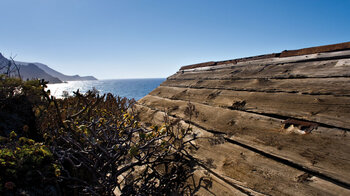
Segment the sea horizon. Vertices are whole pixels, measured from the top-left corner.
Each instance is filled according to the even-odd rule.
[[[63,98],[66,91],[71,97],[74,92],[78,90],[78,88],[81,93],[85,93],[89,90],[96,89],[100,94],[111,93],[115,96],[125,97],[129,99],[133,99],[138,100],[145,96],[154,89],[159,86],[162,82],[166,80],[166,78],[130,78],[126,79],[102,79],[96,80],[74,81],[69,81],[61,83],[48,84],[46,89],[50,91],[51,95],[55,96],[57,98]]]

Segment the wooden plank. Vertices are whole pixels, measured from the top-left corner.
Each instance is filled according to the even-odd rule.
[[[265,59],[277,57],[279,57],[280,53],[273,53],[271,54],[261,55],[249,57],[235,59],[231,60],[221,61],[216,62],[212,61],[208,62],[195,64],[184,66],[181,67],[180,70],[185,70],[198,68],[205,67],[220,65],[231,64],[238,64],[236,63],[251,61]]]
[[[231,195],[244,196],[248,195],[238,190],[231,187],[231,186],[215,176],[211,175],[212,176],[208,177],[207,176],[206,170],[201,169],[197,169],[194,173],[194,178],[197,184],[196,185],[197,187],[201,177],[207,177],[203,179],[207,179],[205,181],[201,180],[201,185],[200,189],[193,195],[205,196],[222,195]],[[257,194],[252,194],[255,195],[259,195]]]
[[[321,135],[315,134],[300,135],[281,128],[282,121],[280,120],[259,115],[247,113],[242,111],[236,111],[194,103],[198,115],[191,118],[191,121],[207,130],[211,130],[224,133],[228,136],[246,144],[283,158],[307,167],[319,172],[327,175],[344,182],[350,183],[350,176],[346,174],[350,173],[350,156],[349,152],[350,146],[350,139],[339,134],[325,137]],[[165,110],[169,113],[184,119],[190,120],[184,113],[186,107],[187,101],[177,100],[172,100],[148,95],[139,101],[140,104],[162,111]],[[332,130],[324,128],[319,128],[321,132],[343,132],[340,130]]]
[[[281,116],[281,119],[288,117],[303,119],[346,129],[350,129],[349,118],[350,120],[350,97],[338,97],[326,95],[320,95],[316,97],[311,95],[306,95],[294,93],[279,93],[251,92],[227,90],[205,89],[182,88],[174,87],[160,86],[150,93],[150,95],[158,96],[170,99],[182,100],[200,103],[217,107],[221,107],[241,110],[254,112],[262,114]],[[244,103],[244,105],[238,107],[238,103]]]
[[[218,62],[213,61],[202,63],[195,64],[184,66],[181,67],[180,70],[192,69],[197,68],[211,66],[226,64],[236,64],[240,62],[245,62],[249,61],[272,59],[279,57],[283,59],[285,59],[281,57],[303,56],[312,54],[339,51],[345,50],[349,50],[350,48],[350,42],[347,42],[343,43],[329,45],[321,46],[306,48],[295,50],[285,50],[280,53],[276,53],[261,55],[248,57],[229,60],[221,61],[216,61]],[[320,56],[324,55],[326,54],[320,54]]]
[[[334,77],[350,77],[350,59],[338,59],[336,60],[327,60],[308,62],[289,63],[281,64],[256,64],[234,65],[226,68],[220,69],[211,69],[204,71],[183,72],[179,72],[169,77],[168,79],[220,79],[255,78],[292,78],[327,77],[325,78]]]
[[[301,55],[312,54],[323,52],[328,52],[332,51],[345,50],[350,49],[350,42],[345,42],[343,43],[328,45],[314,47],[306,48],[295,50],[286,50],[281,53],[280,56],[281,57],[297,56]]]
[[[165,86],[189,88],[211,89],[226,90],[248,91],[257,92],[270,92],[268,93],[278,92],[295,93],[317,95],[327,95],[346,96],[350,96],[350,78],[341,78],[311,78],[289,79],[247,79],[225,80],[203,80],[199,79],[185,80],[167,80],[162,83],[161,86]]]
[[[229,187],[228,183],[230,182],[244,188],[248,191],[254,190],[250,195],[261,195],[265,193],[271,195],[321,195],[325,194],[330,195],[344,195],[349,194],[349,190],[338,186],[330,182],[326,181],[314,176],[310,176],[299,170],[267,158],[242,147],[226,142],[215,142],[218,138],[202,129],[192,125],[193,129],[203,138],[196,141],[197,146],[199,146],[199,150],[190,152],[200,160],[210,172],[206,171],[206,176],[213,177],[217,181],[216,175],[227,182],[220,182],[221,187]],[[141,119],[146,120],[150,120],[154,123],[163,124],[162,120],[163,112],[153,110],[146,106],[136,105],[140,111]],[[153,121],[157,119],[160,121]],[[213,192],[210,188],[209,191]],[[227,190],[227,188],[222,190]]]
[[[309,62],[313,62],[327,60],[345,59],[350,57],[350,50],[345,50],[343,51],[329,52],[304,55],[287,57],[279,58],[265,58],[256,60],[242,61],[238,62],[230,61],[231,60],[227,61],[213,62],[217,65],[213,66],[207,66],[195,68],[190,69],[180,70],[180,72],[190,72],[204,70],[212,70],[219,69],[228,68],[234,65],[235,66],[242,66],[256,64],[262,65],[283,64],[290,63]]]

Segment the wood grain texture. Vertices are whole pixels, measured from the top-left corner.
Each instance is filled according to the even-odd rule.
[[[251,195],[338,195],[336,194],[345,195],[350,193],[347,189],[336,185],[328,181],[312,175],[308,175],[304,172],[261,155],[245,148],[233,144],[229,142],[218,141],[218,136],[194,125],[191,125],[193,129],[202,139],[197,140],[195,144],[199,147],[198,151],[193,152],[193,156],[202,161],[206,167],[199,169],[210,173],[210,176],[214,176],[216,180],[212,190],[216,190],[220,187],[227,187],[215,193],[219,195],[225,194],[236,195],[237,189],[231,186],[233,184],[242,188]],[[163,123],[162,119],[165,114],[164,112],[138,104],[137,107],[144,122],[149,122],[160,125]],[[205,191],[198,194],[205,195],[209,194]],[[188,125],[182,120],[183,127]],[[203,173],[197,175],[205,176]],[[218,180],[217,177],[224,180]],[[303,179],[305,175],[307,178]]]
[[[199,139],[196,143],[200,147],[197,152],[193,152],[193,156],[211,164],[202,167],[201,172],[211,172],[216,180],[213,190],[219,191],[221,186],[225,193],[234,195],[235,190],[246,195],[246,191],[251,195],[350,195],[350,189],[350,79],[350,51],[343,48],[335,49],[341,51],[325,52],[330,46],[310,49],[284,53],[286,57],[267,56],[234,62],[235,61],[211,62],[194,66],[181,70],[170,77],[148,95],[138,101],[137,106],[141,121],[145,123],[153,124],[162,123],[164,114],[169,114],[171,118],[178,119],[185,124],[191,125],[198,133],[207,139]],[[189,101],[195,106],[195,116],[190,118],[184,114]],[[203,195],[210,194],[211,189],[199,193]],[[313,53],[322,51],[326,53]]]
[[[350,129],[349,118],[350,120],[350,97],[340,97],[329,95],[320,95],[316,96],[297,93],[276,93],[237,91],[232,90],[210,89],[202,88],[198,89],[194,88],[174,87],[160,86],[149,94],[152,95],[175,100],[182,100],[200,103],[212,106],[226,108],[237,109],[264,115],[269,115],[284,120],[289,117],[302,119],[340,128]],[[237,104],[244,102],[244,106],[238,106]]]

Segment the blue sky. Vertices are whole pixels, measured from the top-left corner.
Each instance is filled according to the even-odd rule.
[[[211,61],[223,60],[275,52],[279,52],[286,49],[292,49],[344,42],[350,41],[350,0],[331,0],[327,1],[319,0],[265,0],[137,0],[0,0],[0,52],[7,57],[17,54],[16,60],[31,62],[41,62],[65,74],[93,75],[100,79],[129,78],[153,78],[166,77],[174,73],[183,65]]]

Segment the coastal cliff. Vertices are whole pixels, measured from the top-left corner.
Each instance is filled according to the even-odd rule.
[[[14,66],[15,63],[18,67],[20,74],[21,78],[24,80],[39,79],[43,79],[51,84],[56,83],[60,83],[68,81],[76,81],[93,80],[97,80],[95,77],[91,76],[83,76],[75,75],[71,76],[63,74],[55,70],[44,64],[40,63],[33,63],[14,61],[10,60],[6,58],[0,53],[0,73],[6,73],[9,66]],[[13,71],[12,69],[13,74],[10,75],[17,74],[14,69]]]
[[[350,120],[350,42],[338,44],[308,48],[252,57],[223,61],[202,63],[183,67],[135,105],[141,120],[145,125],[154,124],[161,124],[166,113],[173,119],[178,119],[183,125],[190,124],[200,138],[195,142],[199,149],[193,152],[193,156],[201,161],[201,165],[196,172],[196,176],[209,175],[213,184],[199,190],[200,195],[274,195],[350,195]],[[189,102],[195,106],[195,115],[190,118],[183,114]]]

